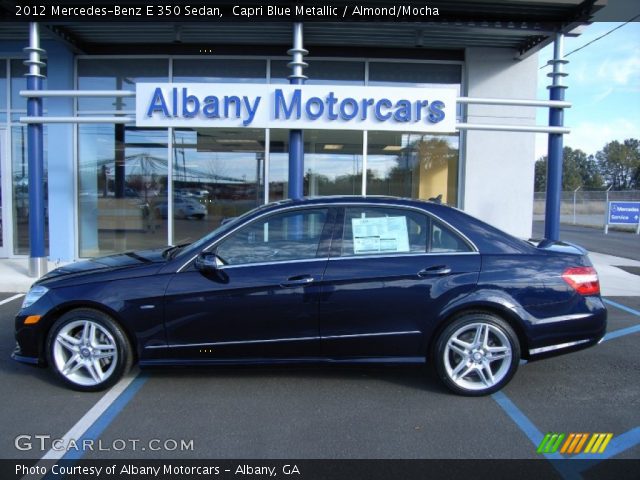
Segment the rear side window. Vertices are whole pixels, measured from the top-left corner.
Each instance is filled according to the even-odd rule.
[[[428,217],[417,212],[396,208],[349,207],[345,210],[341,251],[340,256],[359,256],[368,255],[391,254],[426,253],[429,221]]]
[[[345,257],[352,256],[430,253],[456,253],[473,252],[472,247],[457,233],[441,222],[425,214],[416,211],[390,207],[346,207],[345,212],[340,256]]]
[[[472,251],[471,247],[457,234],[437,220],[432,221],[430,240],[430,246],[429,251],[432,253],[445,253],[468,252]]]

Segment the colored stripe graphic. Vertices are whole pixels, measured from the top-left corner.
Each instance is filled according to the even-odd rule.
[[[613,437],[613,433],[577,433],[573,432],[566,435],[562,433],[551,432],[546,434],[537,449],[537,453],[546,454],[552,454],[557,452],[560,447],[560,454],[580,454],[586,442],[587,444],[584,453],[595,453],[602,454]],[[562,443],[565,438],[567,439]]]
[[[571,433],[562,448],[560,453],[576,454],[580,452],[589,435],[588,433]]]
[[[550,453],[555,453],[558,449],[562,441],[565,437],[564,433],[559,434],[557,433],[547,433],[543,439],[537,450],[537,453],[549,454]]]
[[[586,448],[585,449],[585,453],[603,453],[610,441],[613,436],[613,433],[594,433]]]

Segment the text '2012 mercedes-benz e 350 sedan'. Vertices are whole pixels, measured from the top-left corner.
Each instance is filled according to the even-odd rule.
[[[483,395],[497,391],[512,378],[522,358],[531,360],[595,345],[605,335],[606,311],[599,293],[599,280],[584,250],[561,242],[524,242],[458,210],[435,203],[384,197],[326,197],[268,204],[232,220],[192,244],[147,251],[129,252],[68,265],[50,272],[34,284],[16,318],[16,360],[50,367],[65,384],[79,390],[101,390],[113,384],[136,362],[142,365],[258,364],[314,362],[353,363],[432,363],[446,386],[458,394]]]

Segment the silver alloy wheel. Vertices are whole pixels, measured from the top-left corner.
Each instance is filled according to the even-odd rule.
[[[451,380],[462,389],[477,391],[488,389],[500,382],[508,374],[512,361],[512,348],[507,336],[499,327],[489,323],[479,322],[464,325],[453,333],[447,340],[443,358],[446,373]]]
[[[118,359],[118,351],[116,342],[112,334],[103,326],[99,323],[91,320],[76,320],[66,324],[58,331],[54,340],[53,351],[53,360],[58,371],[71,382],[83,386],[95,386],[109,379],[116,367]]]

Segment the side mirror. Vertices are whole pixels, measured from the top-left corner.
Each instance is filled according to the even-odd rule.
[[[196,257],[194,265],[196,269],[203,273],[208,274],[215,273],[225,264],[215,253],[211,252],[202,252]]]

